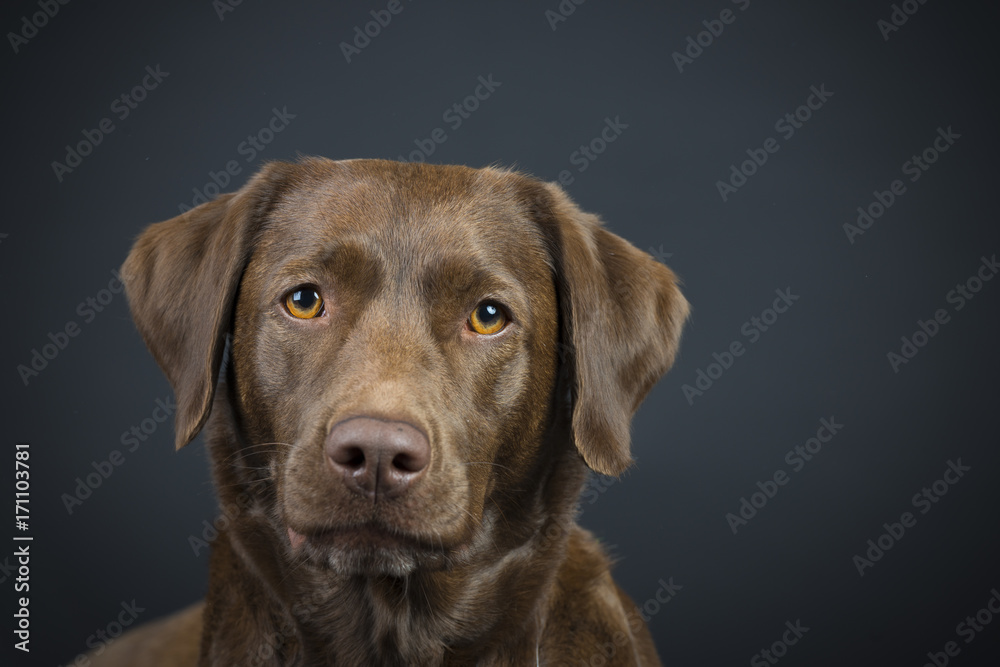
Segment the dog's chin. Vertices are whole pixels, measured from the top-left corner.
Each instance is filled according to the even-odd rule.
[[[439,545],[433,546],[408,535],[378,527],[362,526],[358,527],[327,529],[319,532],[300,533],[289,527],[288,532],[289,544],[293,555],[298,560],[341,576],[382,576],[405,577],[419,570],[437,570],[446,568],[450,560],[447,550]]]

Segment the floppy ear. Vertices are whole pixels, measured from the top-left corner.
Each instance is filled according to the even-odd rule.
[[[635,411],[653,385],[672,366],[689,308],[672,271],[620,237],[604,229],[596,216],[581,211],[557,184],[544,184],[547,197],[539,212],[553,255],[562,322],[561,334],[568,358],[573,397],[572,432],[575,444],[588,466],[600,474],[618,476],[633,462],[630,452],[630,424]]]
[[[258,209],[281,163],[266,166],[237,193],[224,194],[177,217],[151,225],[139,236],[121,270],[133,319],[142,337],[173,388],[177,404],[175,423],[176,447],[181,448],[196,436],[209,416],[238,284],[249,257]]]

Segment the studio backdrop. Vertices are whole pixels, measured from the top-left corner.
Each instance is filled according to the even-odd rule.
[[[646,398],[632,425],[635,465],[619,479],[592,477],[581,498],[581,521],[616,558],[614,576],[640,607],[667,665],[992,665],[1000,658],[1000,437],[997,430],[1000,316],[996,6],[936,0],[813,2],[738,0],[656,3],[563,0],[505,3],[386,0],[299,3],[227,0],[176,3],[36,0],[4,4],[4,212],[0,218],[1,502],[9,514],[0,532],[3,665],[83,665],[80,653],[204,596],[211,543],[220,519],[202,440],[174,452],[174,394],[133,326],[117,271],[141,229],[239,187],[265,162],[311,155],[510,167],[562,185],[583,208],[679,274],[692,311],[675,365]]]

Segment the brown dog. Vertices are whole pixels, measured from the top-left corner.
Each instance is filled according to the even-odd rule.
[[[297,164],[270,163],[243,188],[144,231],[122,268],[135,323],[177,395],[176,444],[182,448],[206,425],[217,490],[229,521],[213,545],[206,603],[131,633],[109,646],[97,665],[271,665],[413,666],[659,665],[655,647],[635,607],[610,577],[608,558],[592,536],[573,522],[587,469],[617,476],[631,464],[629,423],[642,398],[673,361],[688,308],[671,271],[603,227],[595,216],[580,212],[559,187],[508,171],[363,160],[306,159]],[[231,351],[218,392],[216,386],[228,334]]]

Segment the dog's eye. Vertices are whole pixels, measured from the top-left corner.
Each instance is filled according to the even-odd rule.
[[[469,321],[470,328],[475,332],[482,335],[488,335],[498,333],[507,323],[507,318],[502,308],[494,302],[486,301],[477,306],[470,316]]]
[[[315,289],[310,287],[303,287],[290,292],[285,299],[285,304],[288,311],[292,316],[301,319],[308,319],[316,317],[322,313],[323,307],[323,301],[321,297]]]

